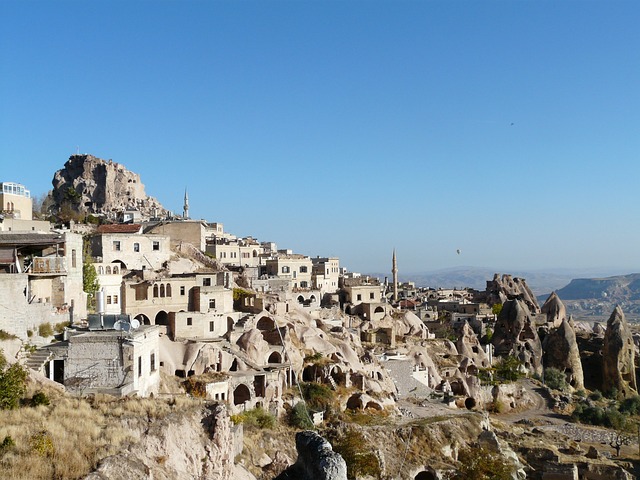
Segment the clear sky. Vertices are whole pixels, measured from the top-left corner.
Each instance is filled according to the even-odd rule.
[[[507,269],[618,267],[622,274],[640,270],[640,2],[634,1],[137,1],[4,1],[0,2],[0,180],[22,182],[36,195],[50,190],[52,176],[76,150],[116,161],[140,175],[147,192],[168,208],[180,213],[184,188],[188,187],[192,217],[224,223],[226,232],[249,235],[307,255],[339,255],[342,264],[355,271],[389,271],[392,248],[396,247],[400,271],[415,272],[463,265]]]

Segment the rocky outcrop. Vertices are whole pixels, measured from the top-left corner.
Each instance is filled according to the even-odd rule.
[[[543,342],[543,349],[544,353],[543,360],[545,368],[553,367],[565,373],[568,383],[577,390],[584,390],[584,379],[580,353],[576,339],[575,332],[570,322],[564,319],[561,323],[559,328],[549,333],[545,338]]]
[[[296,433],[296,447],[298,454],[298,458],[295,464],[288,468],[274,480],[347,480],[347,470],[345,461],[338,453],[334,452],[330,443],[314,432],[310,431]]]
[[[513,299],[522,299],[532,313],[540,313],[540,308],[536,298],[524,279],[511,276],[507,274],[501,275],[496,273],[492,281],[487,281],[486,293],[487,295],[487,300],[490,304],[503,303],[508,300]]]
[[[513,299],[505,302],[497,320],[492,341],[497,356],[513,356],[519,359],[529,372],[542,375],[542,346],[531,315],[524,299]]]
[[[541,313],[545,314],[547,318],[547,325],[553,328],[558,328],[566,318],[566,310],[565,306],[556,293],[552,292],[541,308]]]
[[[622,309],[617,305],[608,321],[604,339],[603,356],[603,388],[605,392],[618,391],[618,398],[627,398],[638,394],[634,363],[635,348],[632,335]]]
[[[476,335],[468,323],[465,322],[456,341],[456,347],[459,354],[472,360],[474,365],[475,365],[479,368],[488,368],[490,365],[486,354]]]
[[[139,210],[144,217],[159,216],[166,216],[167,212],[157,200],[145,194],[145,189],[138,174],[129,171],[122,165],[109,160],[107,161],[87,154],[71,156],[62,169],[56,172],[52,181],[53,187],[52,195],[54,203],[58,210],[67,205],[78,213],[104,215],[111,219],[115,219],[117,214],[125,210]]]
[[[139,437],[129,450],[102,460],[97,470],[85,477],[85,480],[132,479],[157,479],[196,478],[212,480],[232,480],[234,453],[234,445],[229,416],[224,405],[215,405],[209,408],[203,408],[200,415],[171,415],[162,420],[148,424],[144,430],[137,432]],[[137,433],[129,426],[132,434]]]

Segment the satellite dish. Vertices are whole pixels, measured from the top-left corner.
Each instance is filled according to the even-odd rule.
[[[120,331],[129,331],[130,327],[130,323],[120,320],[119,320],[114,323],[114,329]]]
[[[134,330],[140,327],[140,321],[136,319],[132,319],[130,325],[131,329]]]

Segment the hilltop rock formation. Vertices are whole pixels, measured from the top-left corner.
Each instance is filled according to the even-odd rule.
[[[532,373],[542,374],[542,346],[530,312],[525,301],[520,298],[506,301],[497,320],[492,341],[497,356],[515,356],[521,361],[526,369]]]
[[[553,367],[565,373],[568,382],[574,389],[579,390],[584,389],[584,379],[580,353],[576,339],[575,332],[570,322],[563,318],[560,327],[548,334],[543,341],[544,363],[545,368]]]
[[[53,187],[52,197],[57,210],[67,206],[79,213],[85,214],[104,215],[110,218],[115,218],[117,213],[127,210],[139,210],[143,216],[149,217],[154,215],[165,216],[167,212],[155,198],[147,196],[139,175],[128,170],[122,165],[109,160],[107,161],[87,154],[71,156],[62,169],[56,172],[52,181]]]
[[[472,360],[474,365],[480,368],[486,368],[490,366],[487,356],[476,335],[468,323],[465,322],[456,342],[456,347],[459,354]]]
[[[496,303],[503,303],[507,300],[519,298],[523,300],[531,313],[540,313],[540,308],[536,298],[524,279],[511,276],[507,274],[501,275],[496,273],[492,281],[487,281],[486,291],[488,299],[488,303],[492,305]]]
[[[541,308],[541,313],[545,314],[547,318],[547,324],[553,328],[558,328],[566,318],[566,310],[565,306],[556,293],[557,292],[552,292]]]
[[[622,309],[618,305],[609,318],[604,339],[603,356],[603,388],[605,392],[610,392],[615,389],[618,393],[618,398],[627,398],[638,394],[635,372],[635,364],[634,359],[635,347],[632,335]]]

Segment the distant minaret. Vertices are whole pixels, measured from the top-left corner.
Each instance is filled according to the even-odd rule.
[[[398,276],[397,261],[395,248],[394,247],[393,254],[392,263],[393,285],[393,301],[396,302],[398,301]]]
[[[184,219],[188,219],[189,217],[189,205],[187,189],[185,188],[184,202],[183,211],[183,217]]]

